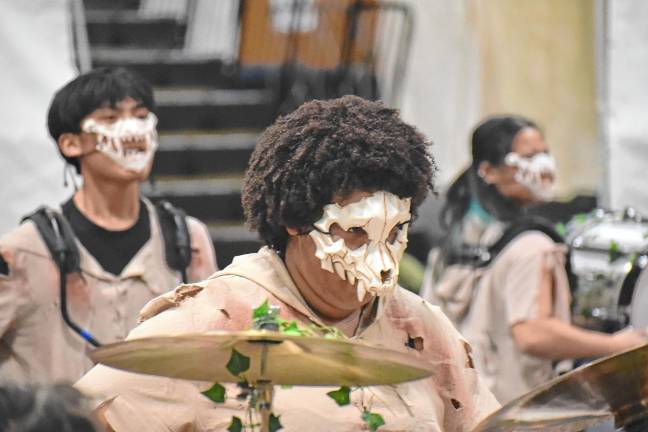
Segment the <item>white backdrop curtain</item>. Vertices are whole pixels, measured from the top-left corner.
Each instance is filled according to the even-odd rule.
[[[30,0],[26,1],[0,0],[0,96],[0,187],[0,233],[4,233],[18,224],[20,217],[31,211],[41,204],[58,205],[71,191],[65,191],[62,185],[63,162],[46,130],[46,113],[54,91],[71,79],[76,73],[73,60],[69,5],[67,0]]]

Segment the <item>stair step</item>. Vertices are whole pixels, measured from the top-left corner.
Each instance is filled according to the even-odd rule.
[[[272,102],[272,92],[268,90],[254,89],[236,89],[238,90],[226,89],[195,88],[178,87],[180,88],[155,88],[154,94],[157,105],[174,106],[192,106],[204,104],[209,105],[257,105],[268,104]]]
[[[84,8],[89,11],[104,10],[122,10],[126,9],[131,10],[138,10],[140,6],[140,0],[83,0]]]
[[[162,58],[160,53],[155,60],[132,59],[130,53],[124,55],[124,60],[116,62],[142,75],[155,87],[174,86],[198,86],[218,88],[237,89],[247,88],[256,89],[267,87],[272,71],[260,68],[239,70],[234,66],[215,59],[201,59],[183,58],[178,54],[174,54],[170,57]],[[100,53],[94,57],[94,66],[97,67],[114,65],[119,54]]]
[[[268,83],[276,78],[276,70],[269,68],[247,68],[241,69],[217,59],[209,59],[191,56],[181,49],[146,49],[127,47],[93,46],[91,54],[94,67],[111,66],[119,65],[127,67],[141,74],[156,87],[171,86],[197,86],[234,89],[244,88],[253,89],[259,89],[268,87]]]
[[[151,48],[153,49],[130,47],[113,47],[105,45],[97,45],[92,47],[91,52],[91,57],[93,62],[93,66],[129,66],[129,64],[165,62],[182,63],[188,60],[188,56],[183,49]]]
[[[240,194],[242,183],[242,177],[231,176],[227,177],[213,177],[189,179],[185,178],[158,178],[153,189],[149,183],[143,185],[142,192],[153,200],[165,199],[185,210],[187,214],[204,221],[217,220],[242,221],[243,217]]]
[[[275,110],[273,102],[272,93],[268,90],[240,90],[206,89],[155,89],[155,95],[159,125],[159,130],[163,131],[228,129],[261,129],[267,126],[272,122]]]
[[[93,11],[86,14],[89,43],[93,46],[129,47],[166,48],[179,48],[183,46],[186,32],[186,24],[170,18],[143,18],[134,11]]]
[[[249,231],[245,226],[239,223],[227,225],[219,224],[209,224],[208,227],[216,252],[218,264],[221,269],[230,264],[232,260],[235,256],[256,252],[263,244],[259,238],[257,233]]]
[[[186,134],[166,134],[160,135],[160,145],[155,158],[154,171],[157,175],[172,176],[183,176],[240,172],[244,171],[250,156],[254,148],[258,134],[254,133],[214,134]]]

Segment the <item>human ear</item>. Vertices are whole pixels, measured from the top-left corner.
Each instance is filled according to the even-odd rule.
[[[301,234],[301,230],[298,229],[293,227],[286,227],[286,230],[290,236],[296,236]]]
[[[62,154],[66,157],[71,158],[80,157],[82,153],[81,139],[79,135],[71,133],[65,133],[59,136],[57,143],[59,148]]]
[[[499,172],[496,167],[495,167],[488,162],[483,160],[479,165],[477,173],[480,178],[487,184],[496,184],[499,177]]]

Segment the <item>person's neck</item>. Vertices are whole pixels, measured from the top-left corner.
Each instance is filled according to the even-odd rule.
[[[325,300],[313,286],[313,282],[302,272],[298,264],[298,254],[303,253],[291,244],[286,248],[285,259],[285,265],[295,285],[310,308],[327,324],[337,322],[346,318],[353,314],[354,310],[342,310],[332,305]]]
[[[83,185],[74,195],[73,199],[76,206],[87,218],[95,224],[108,230],[117,231],[128,229],[134,225],[139,217],[140,207],[140,190],[138,182],[132,182],[119,184],[97,181],[96,179],[84,177]]]

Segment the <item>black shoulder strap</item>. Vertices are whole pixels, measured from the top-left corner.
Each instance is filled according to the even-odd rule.
[[[522,233],[529,231],[538,231],[545,234],[557,243],[565,243],[564,239],[553,227],[550,222],[542,218],[536,216],[532,217],[523,218],[513,223],[506,229],[502,235],[489,249],[490,260],[494,259],[509,243]]]
[[[45,206],[41,206],[33,213],[23,218],[21,222],[32,220],[35,224],[39,233],[46,245],[59,270],[59,289],[61,314],[64,321],[70,328],[91,344],[96,347],[101,345],[88,330],[84,329],[74,322],[69,315],[67,304],[66,274],[80,272],[80,255],[76,243],[74,234],[68,222],[63,215]]]
[[[489,265],[508,244],[520,235],[528,231],[539,231],[545,234],[555,242],[565,244],[565,239],[555,229],[549,221],[541,217],[535,216],[529,216],[518,220],[510,225],[496,242],[488,248],[472,247],[468,247],[464,245],[460,251],[448,255],[447,265],[456,264],[469,265],[475,267],[485,267]],[[571,267],[571,249],[568,247],[565,262],[565,268],[567,275],[570,289],[572,296],[577,289],[578,280]]]
[[[449,255],[448,264],[457,264],[468,265],[476,267],[484,267],[490,264],[508,244],[521,234],[528,231],[539,231],[544,233],[557,243],[564,243],[563,237],[543,218],[534,216],[520,219],[510,224],[495,243],[489,247],[463,245],[456,251]]]
[[[566,244],[565,240],[563,236],[557,232],[551,222],[544,218],[537,216],[530,216],[521,219],[508,227],[498,241],[489,248],[490,262],[513,240],[522,233],[529,231],[538,231],[543,233],[549,237],[556,243]],[[577,289],[578,280],[572,269],[571,262],[571,249],[568,247],[565,259],[565,268],[571,293],[573,294]]]
[[[187,283],[187,277],[186,270],[189,266],[192,258],[191,249],[191,241],[186,218],[186,213],[181,209],[172,205],[171,203],[165,200],[161,200],[156,205],[156,210],[164,241],[165,247],[165,255],[168,266],[172,269],[180,272],[182,275],[183,282]]]
[[[68,222],[63,215],[46,206],[41,206],[34,212],[24,217],[21,221],[31,220],[35,224],[40,235],[47,247],[52,258],[60,269],[65,273],[72,273],[80,271],[80,258],[79,251],[77,247],[74,234]]]

